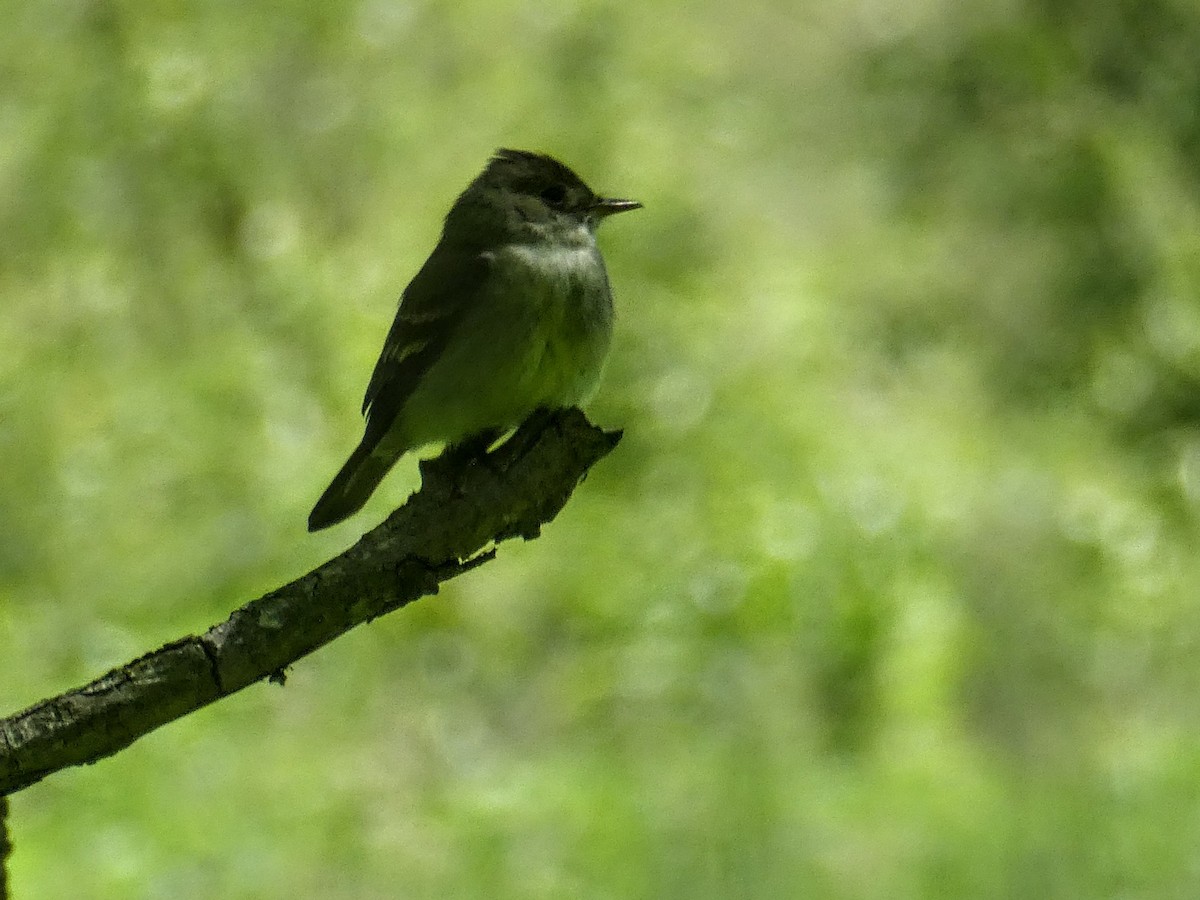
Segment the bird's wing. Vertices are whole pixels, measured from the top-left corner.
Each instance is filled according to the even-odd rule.
[[[464,312],[469,309],[485,286],[491,265],[492,254],[454,249],[439,245],[403,293],[398,310],[368,385],[363,402],[363,411],[367,418],[367,435],[378,438],[387,432],[399,412],[460,323]]]

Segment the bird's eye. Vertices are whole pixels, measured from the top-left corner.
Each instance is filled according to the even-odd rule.
[[[566,190],[564,186],[560,184],[552,184],[542,190],[539,196],[546,204],[552,207],[561,207],[566,199]]]

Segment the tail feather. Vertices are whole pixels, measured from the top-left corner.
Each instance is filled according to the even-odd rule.
[[[395,462],[395,458],[388,460],[371,454],[375,446],[368,446],[365,440],[355,450],[317,502],[308,518],[308,531],[314,532],[343,521],[361,509]]]

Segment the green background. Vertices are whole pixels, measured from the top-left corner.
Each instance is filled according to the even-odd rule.
[[[602,230],[620,317],[614,351],[591,417],[627,435],[538,542],[503,546],[498,558],[430,599],[357,631],[295,666],[284,689],[261,685],[161,730],[100,765],[61,773],[12,798],[16,898],[925,898],[1192,898],[1200,895],[1200,51],[1200,8],[1191,0],[662,3],[199,3],[6,0],[0,43],[0,709],[9,713],[223,617],[235,606],[318,565],[380,519],[415,486],[415,464],[402,464],[360,517],[316,537],[305,534],[306,512],[360,435],[359,401],[400,292],[434,244],[443,212],[498,145],[543,150],[562,158],[598,190],[641,199],[647,208]]]

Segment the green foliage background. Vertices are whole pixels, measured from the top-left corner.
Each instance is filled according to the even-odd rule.
[[[498,145],[557,154],[597,188],[642,199],[647,209],[603,229],[621,319],[614,354],[591,416],[627,435],[539,542],[513,547],[442,594],[349,636],[294,668],[285,690],[263,685],[164,729],[106,763],[57,775],[12,799],[17,898],[562,898],[1190,898],[1200,895],[1200,534],[1200,8],[1185,0],[663,3],[225,3],[7,0],[0,44],[0,698],[11,712],[224,615],[345,547],[414,487],[415,465],[401,466],[362,516],[326,534],[305,534],[306,511],[359,436],[358,403],[400,290],[434,244],[443,211]]]

